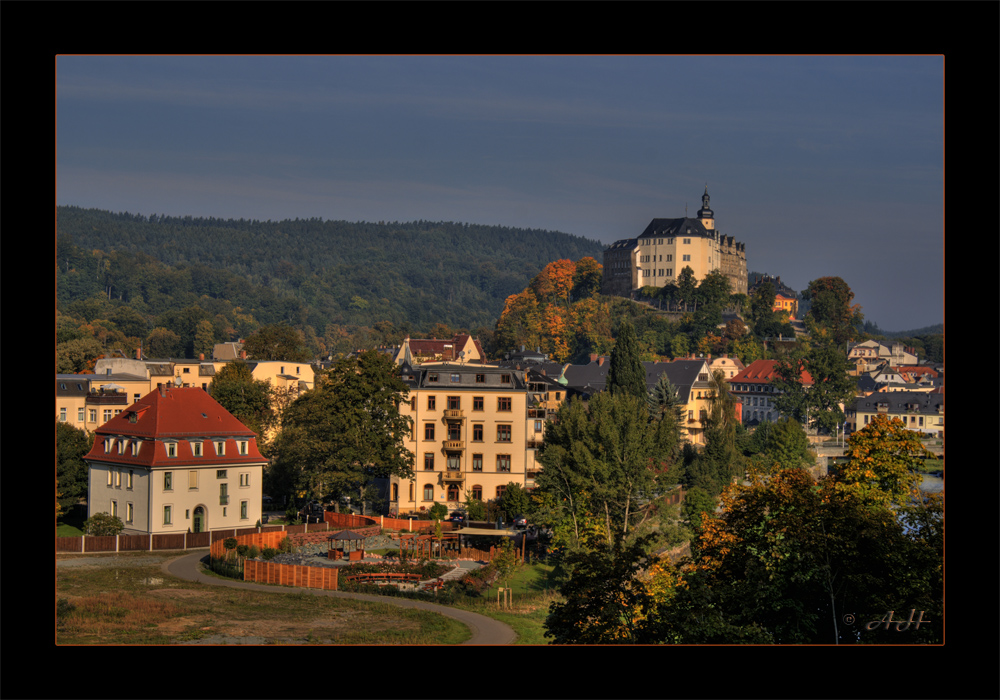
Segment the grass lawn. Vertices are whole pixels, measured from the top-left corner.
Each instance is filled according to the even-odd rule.
[[[561,599],[550,579],[553,567],[546,564],[521,565],[508,580],[502,580],[485,592],[481,599],[454,606],[484,615],[503,622],[511,626],[518,635],[515,645],[545,645],[550,642],[544,636],[544,624],[550,604]],[[511,607],[504,610],[498,602],[498,590],[501,586],[511,588]]]

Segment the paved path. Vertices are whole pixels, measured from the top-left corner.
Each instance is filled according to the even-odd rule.
[[[359,600],[384,603],[434,612],[459,621],[470,628],[472,635],[463,645],[498,645],[513,644],[517,634],[508,625],[483,615],[459,609],[418,600],[306,588],[257,584],[234,580],[226,580],[203,573],[200,561],[208,556],[204,551],[189,554],[165,561],[161,567],[164,573],[188,580],[214,585],[276,593],[307,593]]]

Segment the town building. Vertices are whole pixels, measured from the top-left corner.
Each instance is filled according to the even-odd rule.
[[[729,279],[732,293],[747,294],[748,284],[745,244],[723,234],[716,228],[714,214],[710,206],[710,198],[706,187],[702,200],[703,204],[696,218],[655,218],[637,238],[617,241],[604,250],[602,293],[630,297],[634,291],[646,286],[661,287],[676,282],[683,269],[689,267],[698,281],[703,280],[709,272],[719,271]]]
[[[414,478],[390,477],[389,511],[400,513],[428,511],[435,503],[442,503],[450,509],[463,507],[467,495],[483,501],[499,498],[511,481],[526,489],[532,488],[540,466],[535,459],[535,450],[542,445],[546,412],[529,400],[529,389],[525,373],[512,368],[472,363],[439,362],[413,366],[404,362],[400,367],[402,380],[409,388],[409,401],[400,406],[401,413],[413,420],[412,430],[403,445],[414,454]]]
[[[776,372],[778,364],[777,360],[760,359],[753,362],[729,380],[731,393],[742,405],[741,412],[743,425],[755,426],[763,422],[774,422],[783,417],[775,405],[775,399],[781,392],[772,382],[778,376]],[[811,375],[803,369],[800,375],[800,380],[804,386],[809,387],[814,383]]]
[[[863,429],[875,415],[882,414],[890,418],[899,418],[909,430],[920,433],[927,437],[944,438],[944,395],[942,389],[930,392],[878,392],[857,398],[852,405],[845,408],[845,415],[847,419],[847,432],[853,432]]]
[[[96,429],[94,446],[84,458],[89,469],[88,515],[103,512],[119,517],[125,525],[125,534],[200,532],[226,528],[253,527],[261,517],[262,479],[266,459],[259,453],[256,435],[199,387],[180,387],[164,385],[132,403]]]

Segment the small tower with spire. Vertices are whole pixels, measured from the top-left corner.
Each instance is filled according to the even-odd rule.
[[[699,219],[704,227],[708,230],[712,231],[715,229],[714,214],[710,207],[710,198],[707,189],[707,182],[702,199],[703,206],[697,213]]]

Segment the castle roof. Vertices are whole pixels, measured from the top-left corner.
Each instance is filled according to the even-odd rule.
[[[674,219],[662,218],[654,218],[638,238],[665,237],[679,237],[683,236],[715,238],[716,232],[710,231],[703,225],[699,219],[683,217]]]

